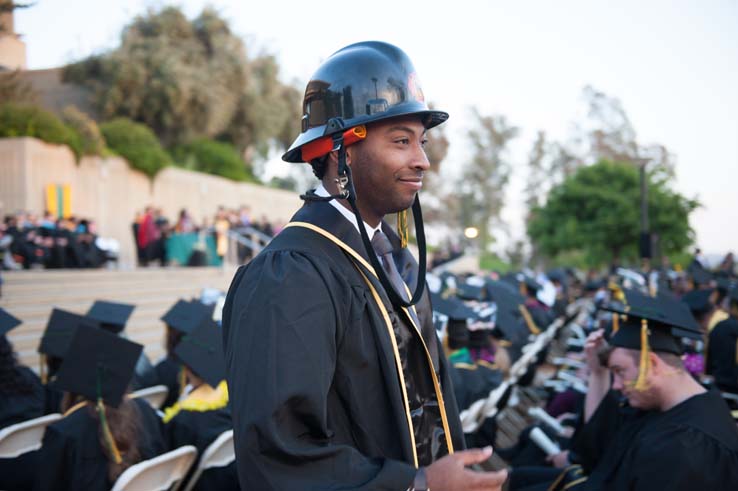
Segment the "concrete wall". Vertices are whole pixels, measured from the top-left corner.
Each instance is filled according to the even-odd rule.
[[[175,220],[180,209],[186,208],[199,223],[206,217],[210,222],[219,205],[236,208],[242,205],[250,206],[254,218],[265,216],[272,221],[287,221],[301,204],[297,193],[269,188],[248,183],[239,183],[219,177],[173,167],[164,169],[152,180],[142,173],[130,168],[125,159],[117,158],[86,157],[76,164],[73,153],[65,146],[49,144],[33,138],[0,139],[0,214],[15,213],[18,209],[41,214],[45,208],[45,189],[48,184],[69,184],[71,188],[72,211],[74,215],[93,219],[97,222],[99,235],[117,239],[121,244],[121,264],[130,267],[135,263],[135,248],[130,227],[136,213],[148,205],[159,206],[170,220]]]

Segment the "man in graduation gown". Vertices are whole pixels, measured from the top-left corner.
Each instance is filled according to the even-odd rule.
[[[589,436],[580,437],[580,444],[585,445],[587,439],[600,439],[600,445],[588,445],[600,449],[600,455],[589,456],[592,469],[586,482],[574,489],[621,490],[684,490],[699,489],[722,490],[735,489],[738,484],[738,432],[726,405],[717,393],[706,390],[689,375],[680,358],[680,337],[700,338],[701,331],[684,304],[663,299],[657,300],[626,293],[628,304],[622,309],[616,308],[616,315],[628,314],[609,342],[612,348],[606,356],[608,371],[591,363],[592,372],[586,406]],[[590,337],[588,349],[590,353],[604,342],[600,331]],[[623,407],[610,391],[610,387],[622,393],[628,403]],[[594,404],[599,397],[601,404]]]
[[[306,202],[287,226],[251,263],[238,271],[229,290],[222,319],[228,383],[232,408],[238,474],[243,489],[366,489],[498,489],[506,474],[475,472],[464,467],[488,459],[491,449],[463,451],[463,437],[446,363],[434,329],[427,292],[419,296],[425,280],[413,258],[383,220],[384,214],[404,211],[414,203],[416,226],[420,216],[416,196],[429,165],[423,149],[425,130],[443,122],[448,114],[427,109],[411,60],[401,50],[384,42],[362,42],[342,49],[326,60],[309,83],[305,95],[302,132],[283,158],[289,162],[310,162],[322,185],[305,196]]]

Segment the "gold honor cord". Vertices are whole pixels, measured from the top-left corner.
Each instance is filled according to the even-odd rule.
[[[400,381],[401,389],[411,443],[413,455],[413,461],[415,468],[419,467],[414,431],[414,427],[412,421],[410,413],[406,384],[402,370],[402,365],[394,332],[389,315],[381,299],[369,280],[361,270],[357,268],[372,292],[373,298],[379,307],[386,325],[392,346],[399,380]]]
[[[449,454],[454,452],[442,393],[440,387],[430,355],[424,340],[406,308],[402,308],[418,336],[425,351],[438,402],[441,412],[442,424],[444,428],[446,441]],[[315,225],[305,222],[290,222],[285,228],[293,226],[307,228],[329,239],[354,258],[360,264],[377,277],[376,273],[371,265],[353,249],[329,232]],[[371,290],[377,304],[382,312],[390,334],[395,352],[398,373],[404,386],[404,379],[395,340],[391,322],[381,298],[375,288],[362,272],[364,278]],[[406,407],[409,408],[409,404],[406,393],[404,394]],[[412,440],[414,443],[414,432],[410,421],[409,428],[413,434]],[[417,456],[416,458],[416,468],[417,466]]]
[[[542,331],[538,328],[533,320],[529,311],[523,304],[519,304],[519,309],[524,319],[529,330],[532,334],[537,335]]]

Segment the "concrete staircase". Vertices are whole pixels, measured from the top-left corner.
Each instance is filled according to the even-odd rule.
[[[144,345],[146,353],[153,363],[164,354],[164,325],[159,319],[177,299],[197,297],[202,288],[211,287],[226,291],[235,272],[232,268],[145,268],[128,271],[106,270],[55,270],[2,272],[4,281],[0,306],[25,322],[10,333],[8,337],[18,354],[20,362],[38,371],[39,357],[36,351],[52,309],[56,307],[84,315],[96,299],[135,304],[136,308],[128,322],[126,332],[129,338]]]

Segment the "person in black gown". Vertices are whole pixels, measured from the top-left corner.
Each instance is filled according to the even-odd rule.
[[[729,296],[729,317],[715,325],[709,336],[706,370],[708,374],[714,377],[715,383],[720,390],[738,394],[738,286],[732,290]]]
[[[19,364],[12,345],[5,335],[22,322],[0,307],[0,429],[40,417],[44,414],[44,388],[38,376],[29,368]],[[37,458],[37,452],[28,452],[14,458],[0,458],[0,489],[17,490],[31,489]]]
[[[608,349],[600,356],[608,368],[596,362],[593,353],[606,347],[601,330],[591,334],[586,347],[591,374],[589,388],[585,404],[585,426],[575,437],[575,447],[590,450],[577,453],[587,460],[585,468],[589,468],[588,477],[569,489],[582,490],[691,490],[695,489],[734,490],[738,484],[738,431],[726,405],[718,393],[704,389],[685,369],[680,357],[682,351],[680,338],[701,339],[701,330],[685,304],[665,298],[655,299],[627,290],[625,306],[612,304],[607,308],[616,312],[622,325],[611,336]],[[618,391],[627,403],[612,393],[610,389]]]
[[[165,433],[169,447],[173,449],[185,445],[194,445],[198,450],[199,459],[204,451],[224,432],[233,428],[226,384],[220,328],[210,319],[206,318],[191,334],[185,335],[175,350],[176,357],[182,361],[188,383],[191,388],[190,392],[172,406],[165,409],[164,421],[165,425]],[[223,467],[208,469],[201,475],[193,488],[200,491],[231,490],[239,490],[235,462]]]
[[[55,382],[58,388],[65,391],[63,403],[64,418],[47,427],[38,459],[43,465],[43,471],[37,473],[34,489],[39,491],[54,490],[109,490],[123,471],[132,465],[165,452],[164,438],[159,418],[151,407],[144,401],[126,398],[125,393],[130,383],[142,346],[100,329],[85,325],[78,325]]]
[[[178,300],[164,315],[161,319],[165,324],[166,333],[165,338],[166,355],[154,367],[156,375],[156,384],[165,385],[168,389],[168,395],[162,407],[170,407],[178,401],[186,385],[185,376],[182,365],[174,353],[175,349],[183,336],[191,332],[201,323],[212,314],[212,309],[196,300],[187,301],[183,300]]]
[[[478,472],[465,467],[488,460],[492,448],[466,450],[446,360],[433,325],[431,307],[425,287],[425,238],[419,232],[420,266],[401,239],[406,236],[402,217],[412,206],[417,231],[422,231],[419,189],[430,166],[423,149],[427,129],[444,122],[448,114],[428,108],[411,61],[402,50],[387,43],[372,41],[353,44],[328,57],[308,84],[304,101],[301,133],[283,158],[287,162],[310,162],[321,184],[304,195],[306,203],[268,246],[234,276],[223,310],[223,335],[239,477],[243,486],[261,490],[386,489],[498,489],[507,476],[505,472]],[[400,234],[395,234],[383,217],[400,212]]]
[[[44,409],[44,414],[62,413],[61,404],[64,393],[54,383],[63,360],[66,356],[71,341],[76,331],[77,326],[84,325],[96,328],[101,328],[99,323],[87,317],[63,310],[54,308],[51,313],[39,345],[41,381],[44,385],[45,398]]]

